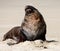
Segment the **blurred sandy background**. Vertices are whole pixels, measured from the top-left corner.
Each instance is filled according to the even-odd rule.
[[[46,22],[47,26],[47,36],[46,34],[47,39],[48,39],[52,40],[50,39],[55,40],[60,40],[60,0],[0,0],[0,40],[2,40],[3,34],[4,34],[9,31],[12,27],[16,26],[20,26],[20,25],[23,20],[25,12],[24,9],[26,5],[31,5],[37,8],[42,14]]]

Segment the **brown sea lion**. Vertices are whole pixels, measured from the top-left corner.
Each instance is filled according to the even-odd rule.
[[[3,40],[4,41],[7,39],[12,39],[16,41],[17,43],[16,44],[20,42],[22,42],[26,40],[26,36],[22,33],[21,28],[20,26],[16,26],[18,27],[14,27],[10,30],[4,35]]]
[[[32,6],[28,5],[29,6],[26,6],[25,10],[25,14],[24,21],[23,21],[21,26],[22,30],[22,31],[26,36],[28,41],[29,39],[30,41],[40,39],[44,41],[47,39],[45,38],[46,32],[46,24],[42,15],[37,9]]]

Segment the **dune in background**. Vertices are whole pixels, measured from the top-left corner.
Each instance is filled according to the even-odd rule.
[[[16,48],[16,51],[20,51],[18,50],[24,51],[23,49],[21,49],[23,47],[23,48],[26,47],[27,46],[28,46],[26,49],[25,50],[28,49],[26,50],[28,51],[28,50],[31,46],[31,50],[30,51],[34,50],[32,51],[38,51],[42,49],[38,48],[38,49],[33,46],[32,45],[31,42],[30,43],[28,42],[30,44],[31,44],[30,46],[27,45],[29,44],[26,44],[26,42],[22,43],[23,45],[24,44],[24,47],[22,46],[21,44],[16,45],[12,46],[14,47],[10,46],[12,47],[9,46],[4,42],[2,42],[3,36],[5,33],[9,31],[12,27],[16,26],[20,26],[24,18],[25,13],[24,9],[26,5],[31,5],[35,7],[40,11],[44,18],[47,25],[47,30],[46,39],[49,40],[54,40],[59,42],[55,44],[57,45],[54,44],[56,43],[51,43],[48,45],[50,48],[46,50],[44,49],[41,51],[45,51],[43,50],[48,51],[48,50],[53,51],[58,51],[56,50],[60,51],[60,43],[59,45],[60,39],[60,0],[0,0],[0,42],[1,40],[0,45],[0,51],[4,51],[4,49],[7,51],[11,50],[10,51],[12,50],[10,49],[14,49],[11,51],[15,51]],[[7,47],[5,48],[3,47]],[[19,50],[19,46],[20,48]],[[7,48],[8,47],[8,50]]]

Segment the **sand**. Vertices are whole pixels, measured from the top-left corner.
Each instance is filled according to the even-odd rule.
[[[8,39],[7,41],[1,42],[0,43],[0,51],[58,51],[56,50],[60,51],[60,42],[56,41],[52,41],[52,40],[45,42],[47,41],[44,42],[40,40],[30,41],[21,42],[21,43],[13,45],[10,45],[6,44],[10,41]],[[13,42],[13,41],[12,40],[12,42]]]

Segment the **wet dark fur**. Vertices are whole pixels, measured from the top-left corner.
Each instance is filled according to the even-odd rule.
[[[47,39],[45,38],[46,32],[46,24],[43,17],[39,11],[35,8],[32,6],[26,6],[25,11],[25,15],[24,20],[21,26],[22,30],[22,31],[26,36],[28,41],[29,40],[33,40],[40,39],[44,41]]]
[[[25,41],[26,39],[25,35],[22,33],[21,28],[20,26],[16,26],[18,27],[14,27],[10,30],[4,35],[3,40],[4,41],[7,39],[12,39],[16,41],[17,41],[17,43]]]

